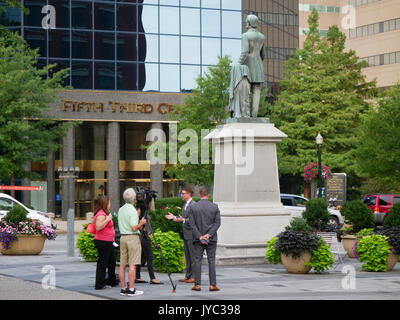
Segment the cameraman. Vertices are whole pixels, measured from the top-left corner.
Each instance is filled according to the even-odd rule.
[[[120,242],[120,262],[119,275],[121,286],[121,290],[120,295],[125,296],[135,296],[143,294],[143,291],[136,290],[134,287],[135,279],[136,265],[141,263],[141,255],[140,228],[146,224],[146,219],[141,219],[139,223],[139,215],[134,206],[136,195],[135,191],[131,188],[124,190],[123,198],[126,203],[118,210],[118,224],[121,235]],[[129,264],[128,278],[129,282],[129,290],[126,286],[125,277],[126,268]]]
[[[142,254],[147,262],[147,267],[150,279],[150,284],[164,284],[155,278],[154,271],[153,262],[154,258],[151,241],[149,232],[147,231],[146,224],[141,229],[141,233],[140,238],[141,240]],[[145,283],[148,281],[142,280],[140,274],[141,270],[141,266],[139,263],[136,267],[136,278],[135,283]],[[147,219],[150,224],[150,217],[151,216],[147,215]],[[142,209],[140,214],[139,219],[143,219],[141,213],[142,215]]]

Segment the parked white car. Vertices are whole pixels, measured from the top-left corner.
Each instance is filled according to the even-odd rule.
[[[306,203],[308,199],[304,197],[292,194],[281,194],[280,198],[282,203],[285,208],[289,209],[292,217],[297,217],[302,216],[302,212],[306,210]],[[334,209],[328,208],[328,212],[330,213],[330,223],[334,224],[338,227],[342,227],[344,223],[344,220],[340,212],[340,211]]]
[[[7,194],[1,193],[0,194],[0,220],[1,220],[5,217],[9,210],[11,210],[15,205],[19,205],[27,211],[27,217],[31,219],[34,219],[39,220],[46,225],[51,226],[52,226],[51,221],[51,220],[48,215],[42,212],[30,209],[26,207],[26,206]]]

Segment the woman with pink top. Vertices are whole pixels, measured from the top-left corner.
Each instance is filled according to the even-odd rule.
[[[116,264],[116,258],[113,243],[115,239],[115,233],[112,215],[109,211],[111,204],[109,198],[106,196],[101,196],[97,199],[94,221],[96,229],[94,240],[95,245],[97,249],[99,258],[98,258],[96,270],[96,277],[95,288],[96,290],[118,285],[119,282],[116,278],[115,270]],[[108,272],[108,279],[106,279],[106,269]]]

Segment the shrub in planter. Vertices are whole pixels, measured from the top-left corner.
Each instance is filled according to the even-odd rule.
[[[290,231],[298,231],[302,232],[311,233],[312,229],[304,218],[300,217],[296,217],[291,220],[289,225],[285,227],[285,230]]]
[[[94,262],[98,260],[98,253],[94,243],[94,235],[86,231],[85,227],[80,233],[77,239],[77,241],[76,245],[80,252],[80,253],[84,260]]]
[[[171,231],[165,232],[160,231],[162,230],[157,229],[154,233],[155,236],[163,254],[169,270],[171,272],[181,272],[185,269],[184,248],[183,241],[177,233]],[[153,242],[152,244],[153,248],[154,258],[153,264],[155,269],[161,272],[166,272],[166,269],[159,251],[155,247]]]
[[[389,254],[393,253],[392,251],[392,247],[389,243],[389,237],[382,235],[367,235],[358,240],[355,245],[355,250],[356,258],[360,261],[365,263],[360,268],[369,271],[388,271],[388,260]]]
[[[310,267],[307,272],[313,267],[315,271],[320,272],[325,271],[326,269],[334,264],[333,254],[331,253],[329,245],[325,243],[325,241],[321,239],[316,235],[308,232],[286,230],[267,242],[266,257],[265,255],[267,261],[275,264],[282,263],[282,253],[287,256],[292,255],[294,259],[298,258],[306,252],[311,253],[311,260],[305,263],[305,267]]]
[[[393,205],[393,206],[389,211],[389,212],[385,218],[383,223],[384,227],[400,227],[400,203],[397,203]]]
[[[292,254],[294,258],[299,257],[303,252],[307,251],[311,253],[318,248],[319,243],[318,241],[318,237],[314,235],[305,232],[289,231],[283,231],[278,235],[278,239],[274,247],[281,253],[287,255]]]
[[[281,254],[275,247],[276,242],[278,241],[278,237],[273,237],[271,240],[267,241],[266,257],[265,255],[265,257],[268,262],[275,264],[281,263]]]
[[[342,206],[341,213],[344,217],[346,224],[352,225],[351,230],[347,230],[354,235],[363,229],[374,228],[375,226],[373,214],[372,214],[370,209],[360,200],[354,200],[350,201],[346,201]]]
[[[373,235],[374,233],[374,229],[372,228],[365,228],[367,229],[363,229],[358,232],[356,236],[358,240],[359,239],[360,239],[365,236]]]
[[[9,225],[14,224],[12,225],[17,225],[21,222],[25,222],[27,219],[27,212],[24,208],[19,205],[15,205],[7,214],[3,219],[3,222]]]
[[[313,268],[316,272],[321,272],[325,271],[328,267],[332,267],[335,262],[334,260],[334,256],[331,251],[329,246],[324,240],[320,239],[319,240],[319,245],[317,249],[312,252],[312,257],[310,262],[306,264]]]
[[[314,228],[323,228],[328,224],[330,217],[327,207],[328,207],[325,201],[321,198],[314,198],[306,201],[306,210],[302,212],[302,217],[306,220],[309,225]]]
[[[377,234],[387,236],[389,244],[393,247],[394,252],[392,253],[399,255],[400,255],[400,227],[384,227],[384,228],[378,231]]]
[[[16,205],[10,210],[0,223],[0,240],[2,249],[7,251],[1,251],[5,254],[39,254],[43,248],[45,239],[50,240],[54,240],[57,235],[54,229],[44,224],[40,221],[27,218],[27,213],[23,207]],[[11,253],[13,243],[19,239],[25,238],[33,238],[28,236],[43,236],[43,239],[39,240],[33,240],[33,242],[37,242],[37,246],[33,244],[26,246],[22,242],[16,245],[17,248]],[[28,247],[32,247],[31,251]]]

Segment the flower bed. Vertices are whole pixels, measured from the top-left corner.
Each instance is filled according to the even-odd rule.
[[[26,221],[22,221],[17,224],[7,224],[3,222],[0,222],[0,241],[3,249],[8,250],[13,242],[17,240],[19,235],[43,235],[46,239],[50,240],[54,240],[57,236],[55,230],[50,227],[45,225],[41,222],[37,220],[33,220],[28,218]]]

